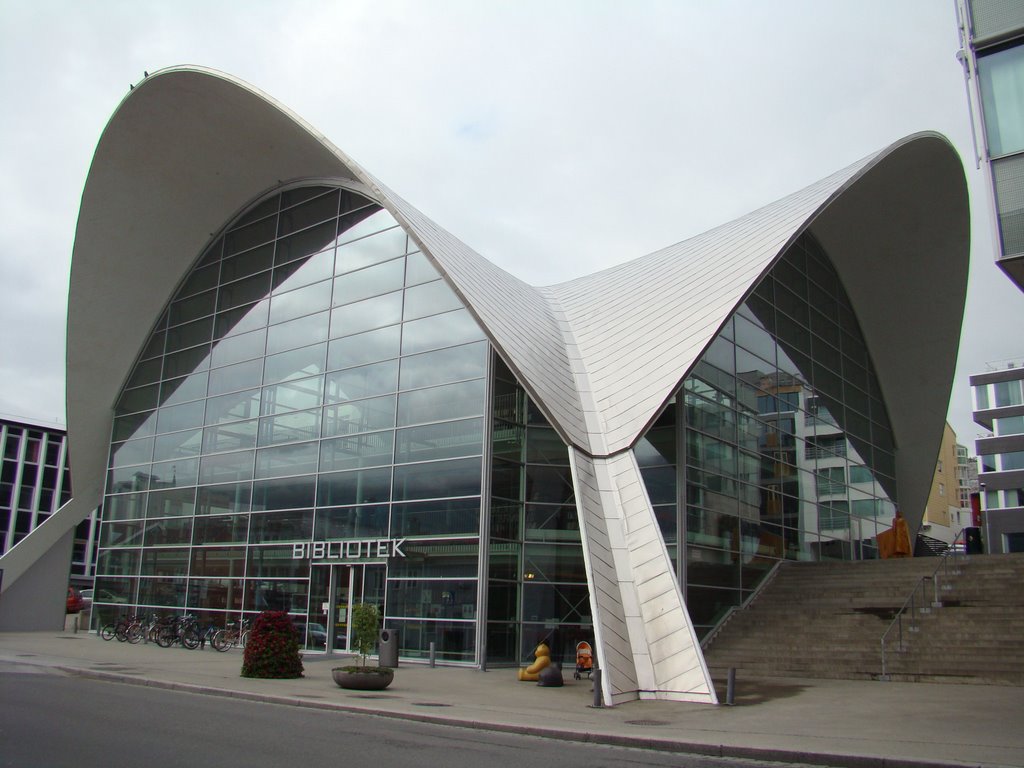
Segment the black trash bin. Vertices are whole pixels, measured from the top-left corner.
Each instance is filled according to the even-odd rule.
[[[981,536],[981,531],[979,527],[966,527],[964,530],[965,548],[966,554],[983,554],[983,544]]]
[[[391,628],[386,628],[381,630],[379,637],[379,666],[386,667],[397,668],[399,664],[398,660],[399,644],[399,630]]]

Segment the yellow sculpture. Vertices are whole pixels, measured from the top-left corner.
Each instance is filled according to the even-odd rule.
[[[911,545],[908,526],[900,511],[897,509],[892,528],[881,532],[876,536],[879,552],[880,559],[911,557],[913,553]]]
[[[541,671],[551,664],[550,649],[545,643],[540,643],[535,650],[535,661],[527,667],[518,669],[518,681],[538,681]]]

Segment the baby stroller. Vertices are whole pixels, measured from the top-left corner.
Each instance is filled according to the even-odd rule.
[[[574,674],[574,679],[580,680],[583,675],[590,679],[593,667],[592,649],[590,644],[584,640],[576,644],[576,668]]]

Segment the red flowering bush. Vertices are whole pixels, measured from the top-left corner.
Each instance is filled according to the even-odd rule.
[[[303,677],[303,667],[299,649],[298,633],[287,613],[282,611],[265,611],[257,617],[244,650],[243,663],[241,673],[243,677],[284,679]]]

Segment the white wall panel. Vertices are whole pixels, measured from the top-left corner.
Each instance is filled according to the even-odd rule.
[[[591,607],[595,625],[596,654],[603,676],[605,702],[609,705],[640,698],[662,698],[680,701],[716,702],[715,694],[664,545],[638,467],[630,451],[610,458],[591,458],[577,451],[571,451],[588,580],[599,587],[591,590]]]

